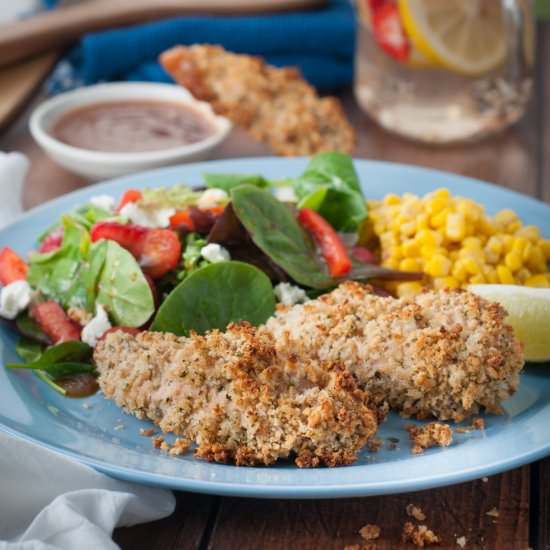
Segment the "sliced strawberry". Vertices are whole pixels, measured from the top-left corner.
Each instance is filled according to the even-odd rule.
[[[69,318],[61,306],[56,301],[48,301],[33,306],[31,310],[31,316],[37,323],[42,331],[50,337],[54,344],[66,341],[80,341],[81,328],[79,324]]]
[[[103,239],[112,240],[116,242],[131,253],[137,258],[140,257],[144,239],[148,232],[151,231],[149,228],[137,225],[106,221],[96,223],[92,228],[90,232],[91,238],[93,242]]]
[[[116,209],[116,213],[119,213],[124,206],[129,203],[136,202],[140,200],[142,196],[142,192],[138,190],[134,189],[127,189],[122,196]]]
[[[116,222],[98,222],[91,230],[91,237],[94,242],[100,239],[114,240],[132,254],[138,261],[144,272],[154,279],[163,275],[177,266],[180,260],[181,252],[181,244],[175,231],[167,229],[149,228],[131,224],[123,224]]]
[[[50,252],[56,250],[61,246],[63,239],[64,234],[64,230],[63,226],[59,226],[50,232],[44,239],[41,244],[39,248],[39,253],[45,253]]]
[[[5,246],[0,252],[0,283],[3,285],[7,285],[18,280],[25,280],[27,276],[28,267],[25,261],[10,248]]]
[[[352,256],[361,262],[378,265],[380,262],[376,255],[370,251],[367,247],[361,246],[356,246],[352,248],[351,253]]]
[[[150,229],[143,240],[142,244],[141,253],[138,257],[139,262],[144,272],[154,279],[158,278],[175,268],[181,260],[181,244],[177,235],[174,231],[167,229]]]
[[[138,329],[134,327],[122,326],[114,326],[105,331],[97,340],[98,342],[104,339],[108,334],[119,331],[127,333],[134,336],[142,332]]]
[[[407,60],[410,54],[411,46],[402,24],[398,7],[395,1],[388,1],[381,5],[377,6],[373,11],[372,18],[373,36],[380,47],[393,58],[399,61],[403,61]]]

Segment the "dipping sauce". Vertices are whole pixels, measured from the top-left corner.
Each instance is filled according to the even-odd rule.
[[[183,104],[157,101],[116,101],[111,102],[100,102],[71,110],[61,116],[53,125],[50,132],[55,138],[66,144],[84,149],[106,152],[133,153],[169,149],[198,142],[214,134],[214,126],[200,112]]]

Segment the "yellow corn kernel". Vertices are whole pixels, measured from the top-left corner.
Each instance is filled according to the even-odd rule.
[[[474,260],[481,265],[485,262],[486,258],[482,250],[476,250],[460,249],[459,254],[460,258],[470,258]]]
[[[426,229],[422,229],[417,233],[415,238],[419,245],[426,245],[435,247],[439,245],[442,241],[442,236],[436,232],[432,230]]]
[[[486,281],[486,277],[481,273],[480,273],[470,277],[469,282],[471,284],[484,284],[488,281]]]
[[[513,251],[507,254],[504,259],[505,264],[508,269],[513,272],[519,270],[522,266],[522,259],[520,255]]]
[[[520,223],[519,219],[508,224],[506,228],[507,231],[512,234],[517,232],[522,226],[521,221]]]
[[[454,262],[460,257],[459,252],[458,250],[451,250],[448,255],[452,262]]]
[[[416,223],[415,221],[411,221],[401,225],[400,230],[400,232],[403,236],[410,237],[414,235],[416,231]]]
[[[482,243],[480,238],[472,236],[473,237],[468,237],[463,240],[462,244],[462,248],[468,250],[476,250],[481,251],[482,249]]]
[[[385,196],[383,200],[383,203],[387,205],[397,205],[401,203],[401,198],[397,195],[393,193],[390,193]]]
[[[523,267],[522,268],[518,270],[515,276],[517,280],[520,284],[524,284],[526,280],[530,278],[532,274],[527,268]]]
[[[512,275],[511,271],[507,267],[503,265],[499,265],[496,269],[497,271],[497,275],[501,284],[514,284],[515,282],[514,276]]]
[[[496,229],[494,225],[490,219],[484,216],[482,216],[478,221],[477,228],[480,233],[489,237],[496,233]]]
[[[543,274],[537,274],[539,275],[534,275],[528,278],[524,282],[525,286],[541,288],[550,288],[550,283],[547,275]]]
[[[388,268],[391,269],[399,269],[400,262],[399,259],[398,259],[392,257],[385,259],[382,264],[383,266]]]
[[[416,257],[420,255],[420,247],[416,241],[412,239],[408,239],[402,243],[401,247],[402,251],[402,255],[406,258],[411,258]]]
[[[407,297],[414,296],[418,294],[422,291],[422,285],[417,282],[404,282],[406,283],[401,283],[397,285],[397,296],[401,298],[402,297]]]
[[[517,221],[517,215],[510,209],[503,209],[496,214],[493,219],[499,224],[504,225],[502,226],[507,226],[511,223]]]
[[[505,252],[509,252],[512,250],[514,243],[514,239],[515,238],[510,235],[506,234],[502,234],[501,236],[503,241],[503,248]]]
[[[420,214],[419,214],[416,220],[416,228],[419,233],[422,229],[423,230],[429,229],[429,219],[427,215],[428,214],[422,213]]]
[[[464,239],[466,235],[466,225],[463,213],[449,213],[446,218],[445,233],[448,239],[456,242],[460,241]]]
[[[447,207],[448,201],[446,198],[436,197],[435,196],[426,201],[425,206],[425,210],[427,214],[431,217],[435,215]]]
[[[438,213],[431,217],[430,222],[431,227],[435,229],[441,228],[445,226],[447,217],[450,212],[450,208],[445,208]]]
[[[441,254],[436,254],[428,260],[424,267],[424,272],[433,277],[444,277],[448,275],[452,267],[452,262],[445,256]]]
[[[466,281],[468,276],[468,272],[466,268],[462,259],[458,259],[454,264],[452,270],[452,276],[460,282],[462,283]]]
[[[492,251],[486,247],[485,246],[484,253],[485,259],[487,263],[494,265],[498,263],[500,258],[500,255],[496,254]]]
[[[527,225],[522,227],[516,232],[516,236],[523,237],[531,241],[536,243],[540,238],[540,232],[537,226],[531,225]]]
[[[451,288],[457,288],[461,286],[458,280],[451,276],[447,276],[443,277],[434,278],[433,282],[436,289]]]
[[[437,188],[433,193],[433,194],[435,198],[444,199],[449,199],[450,197],[450,193],[448,189],[446,188]]]
[[[460,258],[463,263],[465,269],[468,274],[473,275],[480,274],[482,270],[479,264],[475,259],[470,256],[467,256],[467,257]]]
[[[495,236],[491,236],[488,240],[486,245],[486,249],[490,250],[490,251],[499,256],[502,253],[503,249],[503,242],[499,237]]]
[[[464,219],[472,222],[476,222],[479,218],[483,210],[473,201],[469,199],[461,198],[456,200],[456,211],[464,216]]]
[[[403,271],[411,272],[418,271],[422,271],[422,266],[421,261],[415,258],[409,258],[405,258],[400,262],[399,269]]]
[[[532,271],[537,272],[543,272],[547,271],[547,264],[545,256],[542,251],[540,246],[533,246],[530,253],[529,257],[527,261],[527,265]]]
[[[513,241],[512,249],[511,251],[516,253],[521,256],[523,255],[523,252],[528,242],[526,238],[520,237],[515,237]]]
[[[550,239],[543,239],[538,242],[540,248],[544,255],[546,260],[550,260]]]
[[[529,241],[526,241],[525,247],[524,247],[521,255],[522,259],[522,261],[526,261],[530,258],[532,251],[534,247],[533,243]]]
[[[489,269],[485,275],[486,279],[489,284],[496,284],[500,283],[498,275],[495,269]]]

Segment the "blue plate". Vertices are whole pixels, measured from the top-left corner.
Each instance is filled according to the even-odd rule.
[[[239,467],[209,464],[189,456],[171,457],[152,449],[150,438],[139,435],[139,429],[151,426],[125,414],[100,394],[83,400],[62,398],[29,372],[0,370],[0,428],[11,434],[77,459],[115,477],[142,483],[177,489],[227,495],[276,498],[305,498],[361,496],[412,491],[461,482],[513,468],[550,454],[550,369],[543,365],[527,367],[521,378],[520,390],[504,404],[505,414],[501,416],[485,416],[486,430],[457,435],[452,446],[445,449],[431,449],[421,455],[411,455],[404,427],[412,423],[391,413],[378,432],[381,438],[394,437],[400,439],[396,449],[371,454],[364,451],[355,465],[341,468],[301,470],[289,463],[263,468]],[[0,242],[24,254],[33,248],[36,236],[62,213],[100,193],[119,195],[128,187],[160,186],[180,183],[199,184],[205,171],[259,173],[275,178],[300,174],[307,160],[265,158],[213,162],[169,168],[118,179],[71,193],[31,211],[15,224],[0,232]],[[357,161],[356,166],[368,198],[380,198],[388,192],[422,194],[442,186],[482,203],[490,214],[504,207],[512,207],[526,223],[537,225],[546,237],[550,237],[550,207],[525,196],[468,178],[432,170],[379,162]],[[15,361],[15,337],[6,327],[0,326],[0,357],[4,364]]]

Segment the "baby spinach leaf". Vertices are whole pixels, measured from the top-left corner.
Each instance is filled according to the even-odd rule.
[[[93,352],[92,348],[83,342],[73,341],[67,341],[48,348],[39,356],[33,360],[20,364],[9,364],[5,366],[8,368],[21,368],[37,370],[41,370],[46,372],[55,371],[54,365],[58,363],[75,363],[73,362],[83,363],[90,360]],[[26,352],[30,356],[28,348],[26,346]]]
[[[203,176],[206,187],[211,188],[217,188],[222,189],[229,193],[233,188],[243,184],[252,185],[261,188],[269,187],[270,182],[262,176],[257,174],[225,173],[204,173]]]
[[[154,311],[154,302],[152,293],[148,283],[141,269],[134,258],[130,253],[115,242],[110,240],[103,240],[94,245],[93,255],[98,254],[104,255],[103,265],[96,279],[96,293],[95,302],[104,305],[109,312],[111,318],[116,324],[134,327],[141,326],[150,318]],[[90,281],[94,281],[94,273],[90,277]],[[94,271],[98,268],[94,265]],[[95,264],[92,259],[91,265]],[[100,250],[104,247],[104,252]]]
[[[367,208],[352,160],[348,155],[336,152],[327,152],[314,156],[301,176],[294,180],[293,188],[299,200],[298,207],[307,207],[319,212],[336,230],[347,232],[356,231],[367,215]]]
[[[247,321],[254,325],[262,324],[274,313],[275,303],[272,285],[267,276],[255,267],[241,262],[225,261],[207,265],[195,271],[175,288],[169,295],[159,309],[150,330],[187,335],[191,329],[201,334],[213,329],[224,330],[230,322]]]
[[[270,192],[248,185],[244,185],[234,188],[231,192],[232,202],[235,213],[250,235],[254,243],[278,265],[283,269],[297,282],[305,286],[319,289],[330,287],[334,282],[325,272],[311,240],[299,224],[293,213],[287,206],[276,199]]]
[[[44,347],[43,345],[35,341],[30,339],[23,336],[17,341],[15,350],[17,354],[21,359],[27,363],[31,363],[39,359],[42,354]]]

